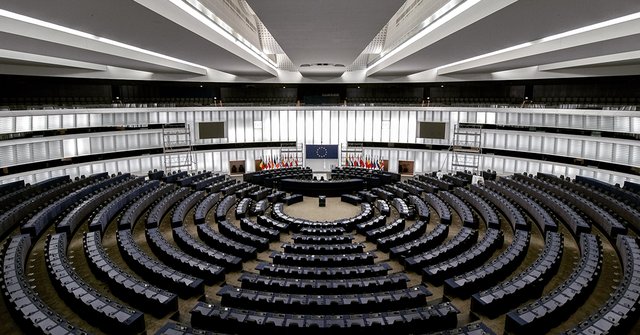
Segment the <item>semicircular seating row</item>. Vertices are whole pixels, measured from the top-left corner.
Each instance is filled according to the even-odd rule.
[[[477,185],[466,185],[461,177],[438,179],[427,175],[343,197],[342,201],[361,206],[359,215],[329,222],[316,222],[286,215],[284,206],[303,200],[299,197],[208,172],[168,174],[151,170],[148,178],[131,175],[101,173],[72,180],[66,175],[31,185],[17,182],[0,185],[0,234],[6,236],[1,255],[1,288],[8,311],[24,333],[63,334],[87,334],[69,319],[78,318],[107,333],[142,334],[152,318],[169,320],[156,334],[252,333],[257,331],[339,333],[394,331],[404,333],[463,334],[496,334],[483,322],[466,324],[457,320],[460,309],[448,300],[455,296],[470,304],[470,312],[492,319],[504,316],[504,331],[515,334],[542,334],[579,310],[592,294],[603,270],[603,238],[617,250],[622,270],[615,280],[616,290],[604,304],[583,321],[568,328],[566,334],[624,334],[638,321],[640,294],[640,250],[637,232],[640,228],[640,196],[632,184],[624,189],[581,176],[572,181],[547,174],[518,174]],[[42,248],[49,280],[59,297],[78,316],[64,317],[51,308],[32,285],[27,262],[35,253],[34,248]],[[576,239],[580,255],[569,276],[550,291],[548,285],[561,268],[566,238]],[[68,252],[72,240],[82,230],[82,248],[91,274],[80,274]],[[534,228],[542,233],[544,247],[527,268],[520,267],[528,253]],[[180,325],[168,318],[192,297],[200,297]],[[118,252],[107,252],[102,243],[110,224],[115,225]],[[134,233],[135,225],[144,225],[144,240],[153,253],[147,253]],[[88,275],[108,285],[109,292],[89,285]],[[205,288],[222,282],[215,298],[204,296]],[[228,273],[241,271],[237,286],[225,281]],[[424,283],[443,288],[443,296],[435,298]],[[242,266],[262,255],[266,257],[252,270]],[[281,241],[286,236],[293,242],[282,242],[282,251],[271,250],[271,243]],[[410,286],[412,271],[421,276],[423,282]],[[454,218],[459,218],[462,227],[449,234]],[[161,225],[170,225],[172,241],[161,231]],[[400,272],[389,263],[396,262],[405,268]],[[505,249],[505,235],[513,236]],[[358,234],[364,236],[364,242],[355,242]]]

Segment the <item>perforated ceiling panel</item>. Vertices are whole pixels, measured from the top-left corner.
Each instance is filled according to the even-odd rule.
[[[369,62],[370,58],[377,56],[383,49],[386,37],[388,24],[383,27],[383,28],[378,34],[358,57],[347,69],[347,71],[357,71],[366,69],[367,65]]]

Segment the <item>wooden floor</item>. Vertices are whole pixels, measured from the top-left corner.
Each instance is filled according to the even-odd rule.
[[[92,333],[98,334],[103,332],[94,325],[82,319],[59,297],[49,279],[45,263],[43,250],[47,234],[53,233],[55,229],[51,228],[35,243],[27,260],[26,272],[31,283],[41,299],[53,310],[74,324]],[[615,290],[615,286],[622,275],[618,256],[610,241],[594,226],[592,233],[602,237],[604,256],[603,270],[595,289],[586,303],[572,315],[567,315],[567,319],[548,333],[559,334],[574,326],[594,312],[604,303]],[[320,221],[327,221],[354,216],[360,212],[360,207],[341,202],[339,198],[327,198],[327,207],[319,207],[317,198],[305,197],[303,202],[285,208],[285,212],[291,216]],[[497,334],[504,333],[505,315],[491,320],[483,315],[470,313],[470,299],[443,296],[443,285],[435,286],[430,283],[425,283],[433,295],[427,298],[426,305],[449,300],[461,312],[458,316],[459,326],[479,321],[483,322]],[[179,300],[179,312],[160,318],[145,314],[146,334],[154,334],[168,321],[180,322],[186,325],[191,324],[189,311],[200,299],[207,299],[219,305],[220,301],[216,293],[224,283],[218,283],[212,286],[205,286],[205,297],[194,297]],[[112,294],[106,283],[96,278],[89,268],[83,250],[82,237],[87,228],[86,221],[78,230],[70,241],[68,256],[78,274],[89,284],[109,298],[123,301]],[[544,289],[544,295],[564,281],[571,273],[580,255],[576,241],[564,226],[560,225],[559,231],[564,233],[565,241],[564,253],[560,269]],[[260,262],[272,262],[268,255],[274,250],[282,251],[281,242],[291,242],[292,233],[281,233],[279,242],[272,242],[268,251],[259,253],[256,260],[251,260],[244,263],[241,271],[226,273],[225,283],[241,286],[237,280],[243,271],[257,273],[255,266]],[[388,254],[377,250],[375,245],[354,232],[355,242],[363,242],[367,251],[373,251],[378,257],[375,262],[387,262],[392,268],[392,272],[404,272],[410,279],[409,286],[421,284],[422,280],[421,274],[409,271],[405,272],[404,267],[395,259],[390,259]],[[109,226],[104,235],[103,244],[112,260],[124,269],[132,273],[120,254],[116,241],[117,218]],[[537,226],[532,225],[530,245],[526,257],[515,272],[520,272],[532,264],[544,248],[544,239]],[[22,333],[7,310],[4,300],[0,300],[0,322],[3,326],[2,334],[18,334]],[[144,225],[139,221],[133,232],[134,239],[142,249],[154,258],[153,253],[148,246],[144,233]],[[499,255],[513,240],[513,230],[501,215],[501,224],[505,239],[503,247],[495,252],[493,257]],[[174,245],[168,214],[160,225],[160,229],[165,238]],[[447,240],[454,236],[461,228],[461,221],[456,212],[452,211],[452,222]],[[185,221],[186,229],[197,238],[196,227],[193,222],[192,210]],[[427,227],[427,232],[431,231],[440,220],[432,208],[430,221]],[[212,227],[217,230],[213,217],[215,211],[211,209],[206,220]],[[227,220],[239,226],[239,221],[235,219],[233,208],[227,215]],[[479,227],[478,242],[486,231],[486,227],[482,221]],[[392,206],[392,212],[388,222],[399,216]],[[640,334],[639,325],[635,326],[633,333]],[[407,228],[416,222],[407,220]],[[18,234],[19,230],[11,232],[9,236]],[[637,236],[633,231],[630,235]]]

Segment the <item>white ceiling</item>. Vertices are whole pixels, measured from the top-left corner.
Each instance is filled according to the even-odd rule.
[[[0,74],[16,74],[109,79],[283,83],[346,83],[415,82],[557,78],[640,74],[640,13],[640,2],[636,0],[468,0],[456,8],[469,7],[450,20],[442,19],[427,27],[428,33],[416,37],[366,70],[345,72],[406,0],[271,0],[246,0],[299,71],[279,70],[245,47],[236,44],[208,23],[189,14],[180,0],[3,0],[0,6],[0,49]],[[346,67],[323,66],[300,67],[301,64],[342,64]],[[567,32],[600,23],[588,31]],[[557,34],[566,34],[553,40],[544,39]]]
[[[311,1],[289,0],[247,0],[251,7],[286,53],[295,65],[325,63],[330,67],[316,66],[298,68],[303,75],[327,75],[330,70],[331,75],[340,76],[356,59],[406,0],[394,0],[376,1],[374,7],[371,0],[317,0]],[[334,64],[340,64],[344,66],[330,68]]]

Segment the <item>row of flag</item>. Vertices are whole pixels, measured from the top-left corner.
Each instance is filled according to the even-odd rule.
[[[350,167],[359,167],[371,169],[375,169],[384,170],[384,160],[380,157],[372,157],[368,156],[363,157],[359,155],[347,155],[345,162],[345,166]]]
[[[299,166],[299,162],[297,156],[281,155],[280,157],[276,156],[271,157],[267,157],[264,159],[261,157],[259,165],[260,170],[265,170],[281,168]]]

